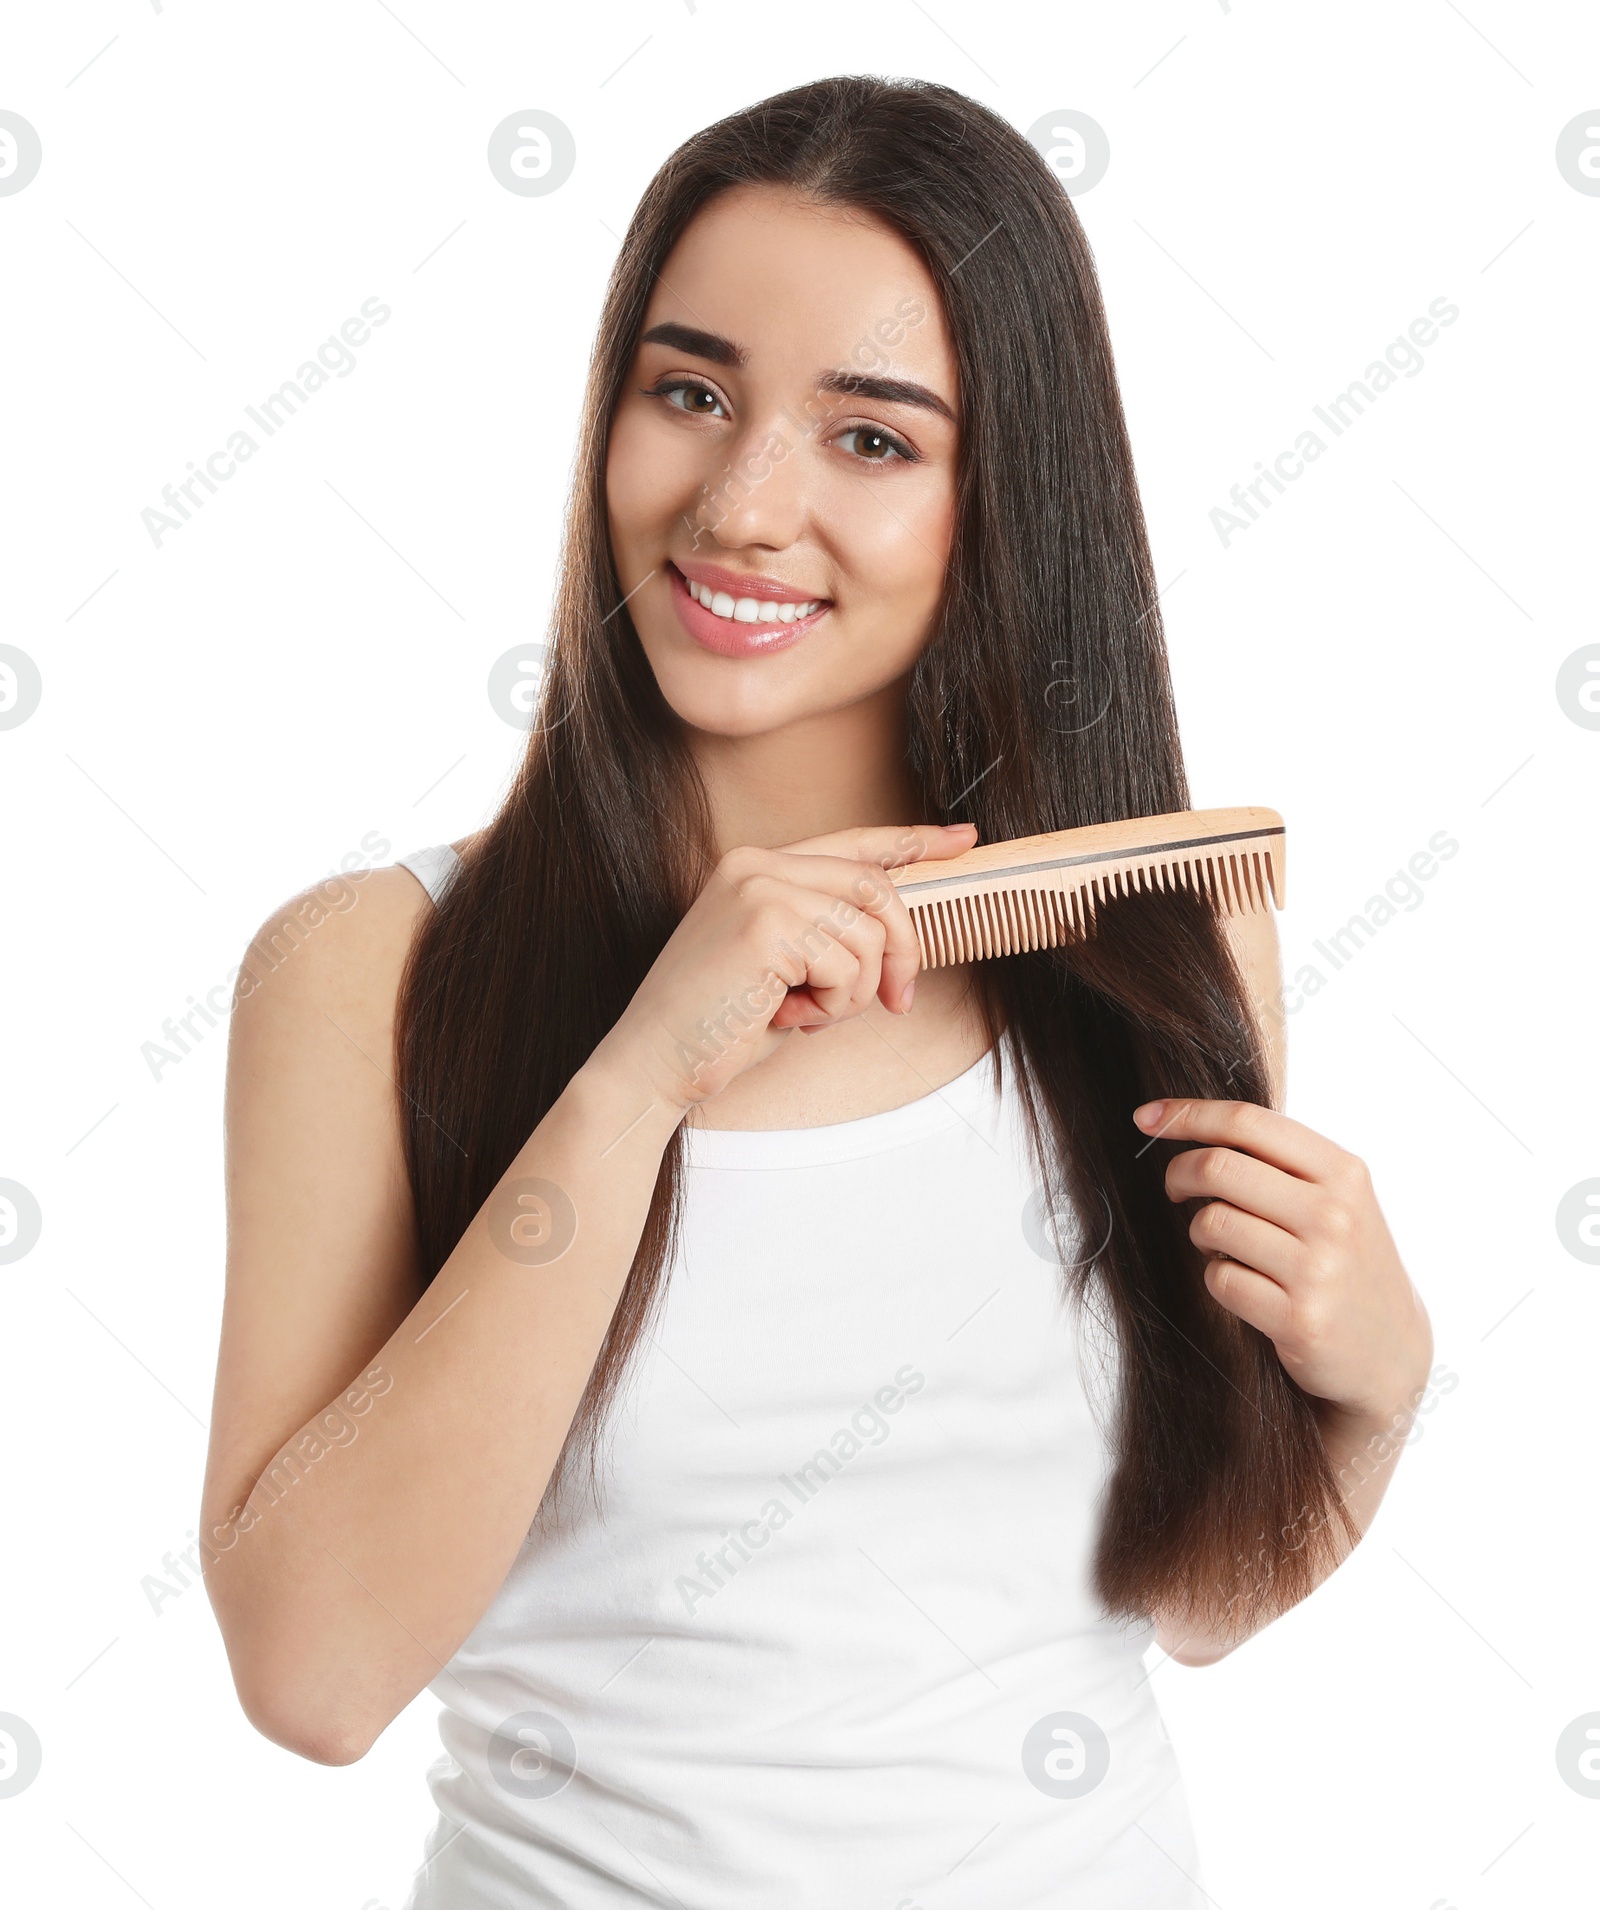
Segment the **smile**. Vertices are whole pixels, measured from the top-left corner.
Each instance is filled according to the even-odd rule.
[[[728,591],[714,591],[709,587],[686,579],[686,588],[691,596],[718,617],[739,622],[792,622],[815,613],[826,600],[813,600],[804,602],[761,600],[751,597],[734,598]]]
[[[790,647],[813,629],[832,607],[829,599],[799,601],[734,595],[690,580],[669,561],[668,568],[673,601],[683,627],[699,646],[720,655],[738,658],[767,655]]]

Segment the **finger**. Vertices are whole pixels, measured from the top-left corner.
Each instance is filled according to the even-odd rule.
[[[862,959],[851,941],[850,932],[830,921],[827,911],[832,898],[816,896],[814,913],[808,913],[803,900],[796,905],[794,929],[786,938],[806,962],[801,1002],[803,1011],[783,1017],[779,1025],[803,1025],[824,1023],[843,1018],[849,1011],[861,978]]]
[[[804,976],[790,988],[798,998],[790,1008],[787,997],[773,1021],[778,1026],[800,1026],[841,1019],[866,1007],[877,988],[887,929],[877,916],[828,891],[799,888],[774,876],[751,877],[745,892],[757,901],[768,893],[781,904],[781,919],[788,925],[780,931],[779,942],[804,964]]]
[[[1191,1147],[1174,1154],[1165,1171],[1166,1191],[1171,1199],[1225,1200],[1236,1207],[1274,1223],[1303,1238],[1316,1222],[1324,1197],[1313,1184],[1236,1149],[1216,1147]]]
[[[817,1003],[809,988],[803,983],[787,992],[769,1025],[778,1029],[795,1028],[800,1032],[808,1034],[831,1025],[829,1018]]]
[[[1248,1102],[1176,1097],[1147,1103],[1134,1112],[1135,1123],[1154,1138],[1234,1147],[1306,1180],[1326,1181],[1346,1157],[1333,1143],[1280,1112]]]
[[[785,852],[842,856],[873,863],[880,868],[898,867],[926,859],[948,859],[974,846],[978,831],[973,823],[863,826],[833,832],[785,845]]]
[[[1287,1335],[1291,1324],[1291,1302],[1286,1292],[1273,1281],[1250,1268],[1226,1257],[1220,1257],[1207,1264],[1204,1277],[1208,1289],[1220,1304],[1274,1341]]]
[[[840,1017],[864,1012],[881,989],[884,959],[888,940],[888,926],[878,914],[862,910],[839,933],[839,941],[856,957],[856,972],[848,998],[837,1010]]]
[[[1187,1231],[1194,1244],[1208,1254],[1225,1256],[1274,1281],[1287,1291],[1298,1285],[1307,1265],[1307,1251],[1302,1241],[1285,1230],[1221,1201],[1211,1201],[1194,1216]]]
[[[885,931],[884,946],[873,970],[873,989],[890,1012],[903,1012],[905,990],[921,967],[920,946],[905,903],[894,885],[876,865],[839,856],[808,853],[804,855],[783,851],[752,852],[760,874],[772,875],[803,894],[825,889],[832,919],[842,933],[862,912],[875,918]]]

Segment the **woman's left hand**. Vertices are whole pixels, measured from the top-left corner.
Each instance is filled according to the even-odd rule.
[[[1284,1114],[1252,1103],[1171,1098],[1141,1106],[1132,1117],[1145,1134],[1193,1144],[1173,1157],[1164,1176],[1169,1198],[1206,1200],[1188,1228],[1192,1241],[1211,1258],[1203,1276],[1217,1302],[1270,1338],[1288,1374],[1308,1393],[1345,1413],[1381,1423],[1414,1410],[1426,1383],[1432,1356],[1432,1334],[1426,1310],[1399,1257],[1363,1162]]]

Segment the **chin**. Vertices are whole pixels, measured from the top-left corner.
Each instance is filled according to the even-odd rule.
[[[854,698],[817,693],[819,686],[798,679],[793,671],[780,671],[781,657],[737,662],[704,654],[685,655],[677,648],[643,639],[643,646],[664,699],[682,723],[705,734],[743,739],[773,732],[805,718],[823,714]]]

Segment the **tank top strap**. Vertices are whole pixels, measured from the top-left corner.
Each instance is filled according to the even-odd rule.
[[[396,866],[404,867],[420,882],[436,905],[442,900],[461,863],[461,858],[452,845],[445,843],[414,851],[398,858]]]

